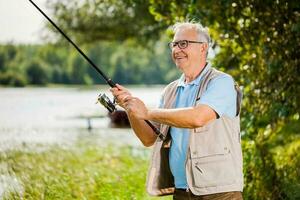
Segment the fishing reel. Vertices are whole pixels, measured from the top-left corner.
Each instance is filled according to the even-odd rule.
[[[110,113],[111,113],[117,110],[115,105],[117,105],[108,98],[110,97],[108,97],[103,93],[104,94],[99,94],[97,100],[96,104],[97,102],[98,104],[98,102],[102,104],[105,108],[107,108]]]
[[[117,110],[115,104],[116,106],[115,99],[113,102],[103,93],[104,94],[100,94],[99,93],[98,98],[96,103],[100,102],[105,108],[107,108],[110,113],[111,113]],[[162,141],[164,141],[166,138],[166,136],[160,132],[160,130],[155,127],[152,123],[147,120],[144,121],[153,129],[153,130]]]

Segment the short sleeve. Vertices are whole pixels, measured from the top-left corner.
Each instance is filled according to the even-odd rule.
[[[199,101],[199,104],[203,104],[208,106],[210,107],[220,116],[226,115],[230,117],[234,117],[236,114],[236,105],[237,93],[234,86],[234,81],[232,77],[229,75],[225,74],[217,77],[211,80],[208,85],[206,90],[202,95]]]

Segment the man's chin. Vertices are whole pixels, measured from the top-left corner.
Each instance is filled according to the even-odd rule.
[[[182,71],[184,68],[184,64],[182,63],[177,62],[175,63],[178,69]]]

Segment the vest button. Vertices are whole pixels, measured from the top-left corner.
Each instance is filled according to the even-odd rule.
[[[197,153],[197,151],[192,152],[193,155],[196,155]]]

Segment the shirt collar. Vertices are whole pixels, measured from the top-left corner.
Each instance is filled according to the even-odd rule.
[[[195,85],[199,86],[202,78],[207,71],[211,68],[211,64],[208,62],[207,62],[204,68],[197,77],[197,78],[192,81],[188,83],[185,83],[185,77],[183,73],[179,79],[177,87],[185,87],[187,85]]]

